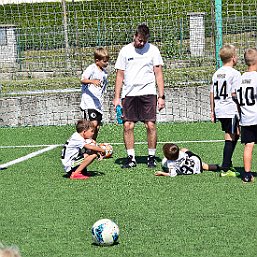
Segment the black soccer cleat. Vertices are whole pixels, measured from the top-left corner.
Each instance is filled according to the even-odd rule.
[[[252,174],[250,173],[252,172],[244,172],[242,176],[242,178],[243,182],[248,183],[249,182],[253,182],[254,180],[254,178]]]
[[[153,155],[149,155],[147,159],[147,166],[150,168],[155,168],[156,167],[155,156]]]
[[[137,163],[136,165],[136,161],[133,160],[133,156],[132,155],[128,155],[126,160],[125,163],[120,167],[123,168],[129,168],[136,167]]]

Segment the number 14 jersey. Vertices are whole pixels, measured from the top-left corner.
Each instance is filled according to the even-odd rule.
[[[241,84],[237,89],[237,99],[240,107],[241,113],[240,125],[245,126],[257,125],[257,73],[256,71],[252,71],[250,72],[246,72],[242,75],[242,79]]]
[[[213,93],[214,101],[214,106],[215,114],[216,118],[234,118],[234,116],[238,114],[236,103],[233,101],[232,97],[232,93],[236,93],[236,88],[240,86],[241,79],[241,75],[240,72],[231,67],[227,66],[223,66],[217,70],[214,74],[212,79],[212,83],[211,87],[210,92]]]

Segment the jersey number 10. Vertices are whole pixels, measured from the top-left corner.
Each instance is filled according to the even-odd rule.
[[[254,88],[252,87],[246,87],[245,90],[244,99],[243,96],[243,89],[241,86],[237,91],[238,94],[236,95],[240,96],[238,98],[239,105],[242,106],[246,105],[249,106],[255,105],[255,98],[256,96],[254,94]],[[245,102],[244,104],[244,100],[245,98]]]

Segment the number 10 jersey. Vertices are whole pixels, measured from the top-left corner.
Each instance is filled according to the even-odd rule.
[[[252,71],[250,72],[246,72],[242,75],[242,79],[241,84],[237,89],[237,99],[240,107],[241,113],[240,125],[245,126],[257,125],[257,73],[256,71]]]

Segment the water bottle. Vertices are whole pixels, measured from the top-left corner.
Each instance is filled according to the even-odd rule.
[[[118,124],[123,124],[122,115],[122,107],[119,105],[117,105],[116,108],[116,119]]]

